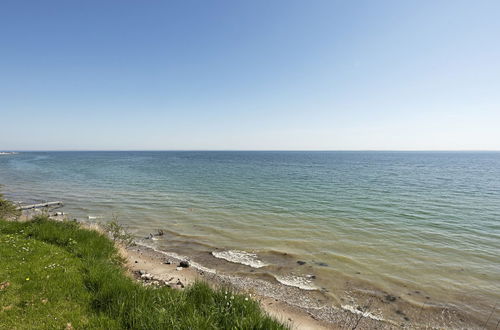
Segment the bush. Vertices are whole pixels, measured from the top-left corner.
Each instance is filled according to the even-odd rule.
[[[119,224],[117,216],[113,216],[113,219],[101,225],[102,227],[111,238],[114,241],[123,244],[128,247],[134,245],[134,238],[123,225]]]
[[[0,219],[5,219],[16,218],[20,216],[21,215],[21,211],[11,202],[4,199],[2,194],[0,194]]]

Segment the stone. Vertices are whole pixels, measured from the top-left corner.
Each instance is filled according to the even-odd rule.
[[[297,260],[297,264],[302,265],[306,264],[306,262],[304,261],[299,260],[298,262]]]
[[[150,274],[149,273],[141,275],[141,279],[146,280],[152,280],[153,278],[154,277]]]
[[[179,264],[180,267],[187,268],[190,266],[189,262],[186,260],[182,260]]]

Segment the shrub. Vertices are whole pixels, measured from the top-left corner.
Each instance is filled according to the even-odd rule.
[[[21,214],[21,210],[16,207],[13,203],[9,201],[4,199],[2,194],[0,194],[0,219],[4,219],[15,218],[19,217]]]
[[[134,240],[132,235],[128,232],[127,228],[120,224],[117,217],[113,215],[113,219],[101,225],[103,228],[113,241],[123,244],[128,247],[134,245]]]

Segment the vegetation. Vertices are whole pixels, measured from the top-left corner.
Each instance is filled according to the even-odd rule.
[[[128,247],[134,245],[134,240],[133,236],[129,233],[125,227],[118,222],[118,218],[114,215],[112,220],[101,224],[101,226],[104,230],[111,238],[114,241],[124,245]]]
[[[0,219],[7,219],[16,218],[20,216],[21,215],[21,211],[11,202],[2,198],[2,194],[0,194]]]
[[[258,304],[244,295],[232,293],[224,289],[213,290],[205,283],[197,283],[182,291],[165,287],[147,287],[137,282],[125,273],[121,259],[112,241],[101,233],[81,228],[78,223],[69,221],[61,222],[52,221],[45,217],[38,217],[28,222],[0,221],[0,251],[2,266],[0,270],[0,329],[200,329],[284,329],[285,327],[262,312]]]

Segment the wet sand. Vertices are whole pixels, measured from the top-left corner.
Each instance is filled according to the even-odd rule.
[[[215,287],[220,286],[229,286],[240,292],[251,294],[253,298],[259,301],[262,307],[267,313],[288,324],[294,329],[435,329],[483,329],[482,325],[476,320],[468,319],[456,310],[434,306],[429,296],[428,303],[416,308],[399,297],[391,295],[385,292],[373,292],[358,286],[354,283],[348,284],[346,295],[351,297],[350,301],[344,299],[340,306],[335,306],[322,291],[314,290],[305,290],[284,285],[275,281],[220,273],[207,269],[196,263],[187,268],[178,267],[182,260],[162,251],[158,251],[148,247],[137,245],[124,250],[127,261],[127,266],[137,279],[149,283],[155,281],[159,281],[174,288],[181,289],[197,280],[203,280]],[[146,280],[141,279],[141,274],[146,274]]]

